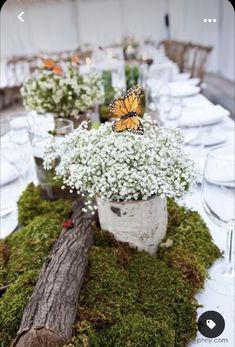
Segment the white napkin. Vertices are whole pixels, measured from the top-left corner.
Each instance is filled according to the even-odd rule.
[[[10,120],[10,124],[12,129],[27,129],[28,127],[28,125],[26,117],[17,117]]]
[[[226,109],[219,105],[211,105],[210,107],[192,108],[187,108],[183,109],[182,114],[182,116],[179,121],[179,126],[193,127],[209,125],[212,125],[220,122],[225,118],[229,116],[230,112]]]
[[[0,186],[2,186],[11,182],[18,178],[19,174],[14,166],[8,162],[3,158],[1,158],[0,167]]]
[[[191,85],[197,86],[200,82],[200,79],[198,78],[192,78],[186,81]]]
[[[174,78],[174,81],[180,81],[189,80],[190,76],[190,73],[184,72],[186,73],[181,73],[177,74]]]
[[[174,97],[185,97],[195,95],[199,93],[201,89],[198,87],[193,85],[189,82],[190,80],[186,81],[173,82],[169,83],[169,87],[171,92],[171,95]],[[193,83],[195,83],[194,80]]]

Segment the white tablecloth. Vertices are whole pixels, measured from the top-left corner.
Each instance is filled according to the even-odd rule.
[[[225,297],[216,292],[211,286],[211,281],[207,280],[204,290],[197,295],[197,300],[202,307],[198,309],[198,315],[209,310],[214,310],[221,313],[225,320],[225,331],[218,337],[221,339],[228,339],[228,342],[221,343],[220,345],[225,345],[228,347],[234,347],[234,297]],[[184,197],[184,202],[187,206],[196,210],[201,214],[211,231],[214,241],[219,247],[220,249],[224,249],[226,237],[225,231],[214,225],[208,218],[202,208],[200,193],[200,187],[196,186]],[[215,126],[214,127],[214,131],[225,134],[228,143],[234,143],[234,122],[227,117],[224,122]],[[12,183],[11,187],[0,187],[1,191],[1,198],[7,200],[12,196],[14,197],[13,201],[16,201],[22,189],[18,181]],[[184,106],[197,107],[200,103],[200,107],[207,107],[212,103],[200,94],[195,96],[186,98],[183,100]],[[17,214],[13,213],[5,218],[1,218],[1,237],[5,237],[9,232],[12,226],[16,226]],[[193,157],[203,165],[208,148],[201,149],[199,152],[195,151],[191,148],[190,152]],[[189,346],[207,346],[210,342],[201,342],[199,339],[205,338],[198,332],[197,339],[192,342]],[[30,171],[29,180],[35,179],[35,174],[32,161],[29,166]],[[6,136],[0,140],[6,149],[9,142],[9,138]],[[226,284],[221,283],[221,287]],[[210,344],[217,343],[212,341]],[[216,280],[213,277],[212,280]]]

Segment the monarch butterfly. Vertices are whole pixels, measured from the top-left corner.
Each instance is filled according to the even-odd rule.
[[[56,64],[54,60],[50,59],[43,59],[43,63],[44,67],[48,69],[52,69],[54,68]]]
[[[55,61],[51,59],[43,59],[43,63],[44,67],[50,70],[54,73],[58,75],[63,75],[63,71],[61,67],[58,65],[57,65]]]
[[[126,92],[124,96],[114,99],[110,106],[110,111],[113,117],[117,117],[120,118],[113,123],[112,127],[113,131],[118,132],[128,131],[134,133],[143,135],[144,131],[142,124],[139,118],[142,116],[142,110],[140,102],[141,96],[142,91],[140,86],[136,85],[131,88]]]
[[[63,72],[62,68],[58,65],[56,65],[52,70],[52,72],[58,75],[62,76],[63,74]]]

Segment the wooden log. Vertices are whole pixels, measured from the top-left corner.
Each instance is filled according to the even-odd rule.
[[[82,207],[80,203],[76,208],[71,218],[74,222],[74,227],[71,229],[63,229],[59,238],[54,246],[51,254],[43,265],[41,272],[33,293],[25,309],[19,330],[15,339],[11,345],[15,347],[57,347],[62,346],[72,338],[73,326],[76,316],[78,298],[88,262],[88,253],[92,242],[91,221],[90,217],[82,213]]]

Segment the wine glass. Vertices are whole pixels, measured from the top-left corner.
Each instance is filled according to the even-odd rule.
[[[160,119],[163,125],[168,125],[167,122],[168,119],[171,112],[172,106],[172,99],[169,87],[167,83],[162,83],[160,82],[157,88],[153,94],[153,99],[155,107],[159,110],[160,114]]]
[[[62,144],[66,135],[72,133],[74,130],[74,126],[72,121],[67,119],[59,118],[54,119],[50,114],[43,116],[38,116],[38,118],[33,120],[29,118],[29,126],[28,130],[32,153],[34,159],[36,171],[36,175],[41,188],[45,198],[51,200],[55,199],[55,193],[52,186],[52,180],[54,176],[54,170],[46,171],[43,166],[44,151],[48,144],[52,139],[59,144]]]
[[[180,97],[173,97],[172,95],[171,100],[171,107],[170,111],[167,116],[166,122],[167,126],[173,127],[177,127],[179,123],[179,120],[182,115],[182,98]]]
[[[26,112],[17,112],[11,114],[7,116],[9,122],[10,128],[9,137],[11,141],[12,142],[18,145],[23,145],[23,146],[27,143],[29,143],[28,131],[27,114]]]
[[[225,295],[233,295],[234,285],[233,248],[233,243],[235,220],[235,150],[233,146],[223,145],[214,148],[208,153],[204,170],[202,186],[202,196],[203,206],[209,218],[216,224],[227,231],[227,248],[224,255],[224,260],[221,268],[221,263],[215,265],[212,275],[212,279],[216,279],[213,286],[219,292]]]

